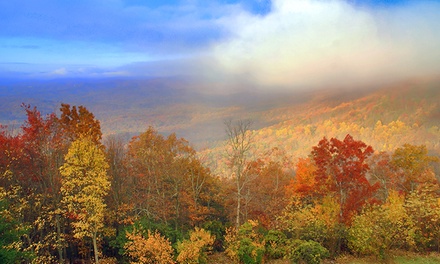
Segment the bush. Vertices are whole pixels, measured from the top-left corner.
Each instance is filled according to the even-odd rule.
[[[202,229],[196,227],[194,231],[190,233],[190,239],[178,243],[177,248],[179,254],[176,260],[180,263],[206,263],[206,252],[210,250],[212,245],[214,242],[214,238],[209,232]]]
[[[414,226],[413,222],[409,217],[404,206],[404,197],[395,192],[390,192],[388,199],[384,204],[365,208],[362,213],[354,217],[352,225],[349,229],[348,234],[348,247],[354,252],[360,255],[373,255],[384,260],[390,249],[396,249],[409,248],[413,243]]]
[[[257,264],[262,263],[264,252],[264,248],[253,242],[250,238],[244,238],[239,241],[238,254],[239,261],[245,264]]]
[[[137,264],[146,264],[150,263],[161,264],[170,264],[174,263],[173,256],[174,251],[168,239],[162,236],[161,236],[159,232],[151,233],[150,229],[146,239],[142,233],[134,229],[132,234],[128,232],[126,233],[128,241],[124,246],[126,253],[132,260],[130,263]]]
[[[318,243],[314,241],[297,241],[298,245],[295,248],[291,254],[290,259],[295,263],[302,263],[302,262],[310,264],[319,264],[324,259],[330,257],[329,251]]]
[[[294,198],[289,206],[284,211],[280,218],[280,228],[289,234],[294,239],[299,239],[305,241],[312,240],[317,242],[324,246],[330,251],[332,256],[338,254],[343,248],[345,240],[345,229],[344,224],[339,223],[340,208],[338,203],[333,196],[326,196],[320,201],[317,200],[312,203],[308,203],[303,201],[298,198]]]
[[[32,255],[29,254],[23,251],[22,246],[23,246],[20,238],[28,232],[17,220],[13,218],[11,213],[7,209],[8,203],[4,200],[0,200],[0,263],[18,263],[25,262],[25,260],[32,259]]]
[[[228,229],[225,237],[226,243],[226,253],[234,262],[238,262],[248,264],[253,264],[262,263],[265,251],[264,242],[263,230],[257,221],[252,221],[250,220],[241,226],[237,232],[235,229]]]
[[[265,241],[265,247],[267,256],[272,259],[278,259],[282,258],[286,255],[287,249],[287,238],[285,234],[281,231],[277,230],[270,230],[267,234],[264,239]]]
[[[217,251],[221,251],[223,250],[224,240],[225,232],[226,234],[225,228],[222,222],[213,220],[215,221],[210,221],[203,223],[202,227],[207,231],[209,231],[215,238],[215,240],[213,246],[213,250]]]

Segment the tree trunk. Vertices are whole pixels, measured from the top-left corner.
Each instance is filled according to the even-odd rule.
[[[55,219],[56,223],[57,235],[57,249],[59,257],[59,261],[60,263],[64,263],[63,254],[63,248],[60,243],[61,243],[61,231],[60,216],[57,214],[56,213]]]
[[[93,243],[94,253],[95,263],[98,264],[99,262],[98,255],[97,240],[97,234],[96,230],[93,234],[92,241],[93,239]]]
[[[237,213],[236,218],[236,224],[237,232],[240,225],[240,221],[241,205],[241,195],[242,194],[238,193],[237,198],[237,202],[236,215]]]

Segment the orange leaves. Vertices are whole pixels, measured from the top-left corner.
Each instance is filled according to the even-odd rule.
[[[308,196],[315,192],[316,188],[317,188],[316,183],[315,174],[317,169],[313,162],[308,158],[300,158],[296,166],[296,174],[295,179],[291,180],[290,184],[286,188],[287,194],[292,195],[298,195],[302,197]]]
[[[218,191],[218,183],[207,169],[203,167],[194,150],[184,138],[177,138],[175,134],[164,137],[151,127],[147,131],[132,139],[128,146],[127,158],[125,160],[132,182],[131,191],[132,195],[131,200],[135,208],[140,211],[141,215],[149,217],[157,221],[173,221],[188,224],[196,224],[204,219],[214,211],[206,205],[215,204],[215,196]]]
[[[130,263],[135,264],[170,264],[174,263],[173,258],[173,249],[168,239],[164,237],[156,230],[153,234],[149,229],[148,231],[146,239],[141,232],[135,229],[134,229],[132,233],[128,232],[127,231],[126,235],[129,241],[124,247],[126,251],[126,255],[128,255],[131,259]]]
[[[75,106],[70,107],[70,104],[61,104],[61,117],[57,120],[66,134],[72,141],[80,137],[86,136],[91,138],[94,143],[99,143],[102,137],[102,134],[99,121],[95,119],[93,113],[89,112],[86,107],[82,106],[77,107]]]

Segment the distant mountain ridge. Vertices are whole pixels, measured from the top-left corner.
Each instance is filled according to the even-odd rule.
[[[404,143],[425,144],[433,151],[440,150],[440,80],[431,78],[407,81],[372,90],[322,90],[295,92],[271,92],[243,90],[222,94],[213,94],[192,89],[191,83],[178,79],[151,78],[151,79],[58,80],[34,82],[11,82],[0,85],[0,123],[6,125],[21,124],[26,116],[20,106],[22,102],[38,108],[44,113],[56,112],[61,102],[73,105],[84,105],[100,120],[104,135],[115,134],[125,134],[127,138],[145,131],[149,125],[153,126],[160,132],[166,134],[174,132],[200,147],[210,147],[224,139],[224,127],[223,123],[225,119],[253,119],[256,140],[261,150],[281,145],[294,156],[303,156],[323,137],[342,137],[349,133],[371,145],[377,150],[390,150]]]

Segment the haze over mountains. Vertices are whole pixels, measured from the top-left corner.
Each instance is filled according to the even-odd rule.
[[[344,136],[348,132],[381,150],[390,150],[410,139],[412,144],[427,144],[430,149],[439,149],[440,99],[440,80],[436,78],[414,79],[365,89],[328,89],[308,91],[282,92],[269,92],[247,89],[218,93],[207,90],[195,89],[190,81],[177,78],[153,78],[147,79],[110,78],[106,79],[65,79],[38,81],[3,82],[0,86],[0,123],[16,130],[25,118],[25,111],[19,106],[23,103],[35,106],[44,113],[57,112],[61,103],[86,106],[100,120],[104,135],[121,134],[127,139],[144,131],[151,125],[164,134],[175,133],[180,137],[184,137],[197,147],[214,147],[215,143],[224,139],[224,119],[252,119],[259,143],[266,148],[284,145],[289,151],[298,155],[304,155],[322,137]],[[378,122],[388,129],[388,135],[377,136]],[[394,126],[400,126],[401,131],[391,129]]]

